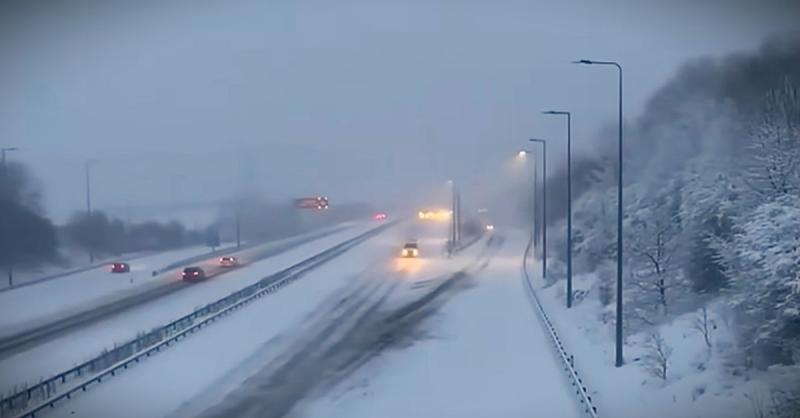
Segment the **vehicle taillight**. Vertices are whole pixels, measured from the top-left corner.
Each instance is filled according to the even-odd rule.
[[[200,274],[197,272],[193,272],[193,276],[194,275],[196,276]]]

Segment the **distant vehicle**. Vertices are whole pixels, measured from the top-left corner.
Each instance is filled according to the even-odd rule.
[[[441,221],[449,220],[452,214],[450,210],[442,209],[436,209],[432,210],[423,210],[418,212],[418,217],[420,220]]]
[[[329,202],[327,196],[318,196],[314,197],[299,198],[294,200],[295,207],[302,209],[310,209],[323,210],[329,208]]]
[[[382,212],[378,212],[373,215],[373,219],[378,220],[386,220],[387,218],[387,214]]]
[[[493,224],[487,224],[485,227],[486,231],[494,231],[495,228]]]
[[[182,275],[182,279],[186,281],[193,281],[207,279],[204,271],[201,267],[193,266],[191,267],[187,267],[183,269]]]
[[[224,256],[219,259],[219,265],[223,267],[234,267],[238,266],[239,263],[237,258],[232,256]]]
[[[116,262],[111,264],[110,271],[113,273],[125,273],[130,272],[130,268],[129,264],[122,262]]]
[[[407,257],[411,258],[418,257],[419,251],[418,244],[415,242],[407,242],[403,247],[401,253],[401,257]]]

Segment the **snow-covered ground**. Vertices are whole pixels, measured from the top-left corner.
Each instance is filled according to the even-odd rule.
[[[664,352],[671,352],[667,365],[667,380],[662,379],[647,372],[648,356],[655,352],[646,346],[650,332],[627,336],[624,348],[625,365],[620,368],[614,367],[614,328],[613,321],[614,305],[602,308],[595,290],[596,277],[592,274],[574,277],[574,290],[586,291],[586,298],[577,301],[569,311],[564,306],[565,289],[563,280],[545,289],[539,278],[534,279],[538,292],[568,351],[575,356],[576,367],[581,373],[597,404],[600,416],[612,416],[618,418],[675,418],[751,418],[759,416],[754,409],[755,404],[762,403],[765,412],[769,402],[768,383],[782,379],[799,381],[800,371],[796,368],[772,369],[769,373],[739,370],[737,377],[731,374],[735,367],[726,364],[733,352],[733,339],[719,304],[709,306],[708,315],[711,348],[707,347],[703,335],[694,324],[703,317],[700,312],[685,314],[657,328],[667,347]],[[606,324],[601,321],[601,315],[610,319]]]
[[[446,232],[442,227],[420,233],[421,259],[396,259],[398,248],[409,233],[404,225],[386,232],[330,262],[277,293],[249,305],[178,344],[48,412],[46,416],[115,417],[273,416],[356,417],[439,417],[538,416],[571,418],[579,416],[574,398],[524,292],[520,276],[520,256],[525,244],[525,234],[512,234],[502,247],[482,241],[451,260],[441,256]]]
[[[195,284],[116,316],[77,330],[21,352],[11,355],[0,360],[0,392],[5,392],[24,383],[35,383],[41,378],[51,376],[98,355],[103,349],[112,347],[116,343],[122,343],[136,336],[137,332],[146,331],[169,322],[191,312],[196,308],[216,300],[341,242],[377,226],[373,223],[363,223],[298,246],[280,254]]]
[[[312,417],[432,417],[537,417],[568,418],[582,416],[576,406],[576,399],[525,294],[520,279],[520,261],[527,239],[526,234],[509,234],[509,238],[501,250],[482,271],[476,271],[474,286],[446,303],[433,321],[426,337],[403,350],[388,351],[339,385],[335,389],[305,408],[302,415]]]
[[[278,350],[282,345],[280,341],[266,349],[262,347],[288,328],[302,325],[304,317],[335,292],[350,283],[371,278],[369,272],[382,271],[389,259],[397,253],[400,244],[407,234],[403,225],[388,230],[329,262],[273,295],[250,304],[228,317],[189,337],[173,347],[80,396],[53,411],[53,416],[114,417],[154,417],[165,416],[178,410],[188,410],[184,403],[198,394],[223,390],[219,385],[240,373],[246,373],[247,365],[257,363],[273,349]],[[423,251],[428,251],[427,246],[423,246]]]
[[[16,289],[0,292],[0,337],[10,335],[55,317],[65,317],[69,312],[85,310],[87,306],[97,306],[105,302],[118,299],[137,291],[177,280],[177,268],[152,277],[152,271],[162,269],[178,261],[208,253],[208,247],[194,247],[186,249],[167,252],[130,261],[131,273],[111,274],[107,266]],[[245,257],[294,241],[299,241],[326,232],[322,230],[268,243],[237,253],[232,249],[231,253]],[[217,256],[210,259],[192,264],[215,268]]]
[[[0,283],[0,292],[7,291],[79,274],[95,270],[107,270],[110,264],[114,262],[128,262],[132,264],[148,263],[157,264],[158,258],[163,257],[169,260],[178,260],[184,258],[199,256],[213,252],[213,250],[206,246],[198,245],[162,251],[144,251],[124,254],[120,256],[106,256],[95,258],[93,263],[89,262],[87,254],[81,251],[69,251],[61,256],[69,260],[64,265],[52,264],[45,264],[38,266],[14,271],[13,280],[13,289],[9,288],[7,280]],[[214,249],[218,251],[236,247],[235,243],[226,242]]]

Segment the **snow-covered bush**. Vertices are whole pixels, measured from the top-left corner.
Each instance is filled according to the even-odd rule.
[[[644,347],[647,351],[642,358],[642,364],[646,371],[653,376],[663,380],[667,380],[669,367],[673,349],[665,340],[663,336],[658,332],[652,332],[644,343]]]

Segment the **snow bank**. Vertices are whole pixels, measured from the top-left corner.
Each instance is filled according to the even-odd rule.
[[[614,367],[614,305],[602,307],[597,294],[595,274],[574,277],[574,288],[584,295],[568,310],[564,307],[565,293],[563,280],[550,287],[543,287],[541,280],[535,280],[542,303],[556,326],[567,348],[575,357],[576,367],[581,370],[590,389],[594,389],[593,398],[597,403],[600,416],[620,418],[671,418],[675,417],[698,418],[753,418],[758,404],[762,404],[764,412],[768,402],[768,383],[777,376],[800,376],[797,369],[773,370],[769,373],[747,372],[734,366],[731,361],[734,354],[732,334],[726,323],[721,304],[712,304],[707,312],[710,348],[706,344],[702,331],[703,315],[701,311],[683,315],[650,331],[627,336],[624,349],[625,365],[620,368]],[[651,359],[657,353],[652,347],[654,334],[664,339],[663,352],[668,353],[666,380],[649,371],[654,365]]]

